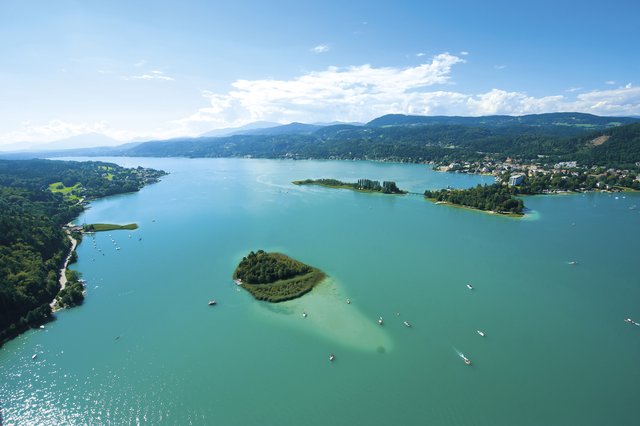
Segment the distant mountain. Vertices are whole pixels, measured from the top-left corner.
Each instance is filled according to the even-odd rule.
[[[636,117],[605,117],[588,114],[571,112],[559,113],[536,114],[519,116],[512,116],[500,115],[473,117],[449,116],[417,116],[397,114],[390,114],[374,119],[365,125],[372,127],[397,126],[442,124],[451,125],[480,126],[509,126],[516,125],[539,126],[561,126],[580,127],[593,130],[633,123],[639,121]]]
[[[126,146],[68,150],[56,152],[48,151],[37,155],[46,157],[63,156],[94,156],[221,157],[364,159],[415,162],[432,162],[481,161],[485,159],[504,160],[509,157],[517,160],[552,162],[577,160],[580,164],[635,167],[634,163],[640,161],[640,120],[627,117],[604,117],[574,113],[553,113],[518,117],[506,116],[466,117],[432,117],[393,115],[383,116],[363,126],[344,124],[322,126],[298,123],[257,130],[258,134],[242,134],[220,137],[180,138],[162,141],[153,141]]]
[[[279,125],[275,127],[265,128],[233,133],[237,135],[281,135],[292,134],[290,135],[299,134],[310,134],[324,127],[323,125],[317,125],[294,122],[286,125]]]
[[[272,127],[280,126],[282,124],[279,123],[263,121],[259,121],[257,122],[253,122],[243,126],[232,128],[215,129],[202,134],[201,133],[201,137],[219,137],[228,136],[236,134],[241,134],[244,132],[254,130],[271,128]]]
[[[0,146],[0,150],[5,151],[33,151],[69,149],[78,148],[83,148],[103,146],[116,146],[123,143],[105,135],[97,133],[89,133],[87,134],[78,135],[46,143],[38,143],[28,142],[16,143],[9,145]]]

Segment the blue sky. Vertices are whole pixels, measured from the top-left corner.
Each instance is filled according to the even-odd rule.
[[[34,1],[0,2],[0,146],[24,142],[45,142],[96,131],[121,141],[196,135],[215,128],[233,127],[260,120],[286,122],[366,121],[386,113],[450,115],[521,114],[560,111],[579,111],[605,115],[640,115],[640,3],[632,0],[591,3],[583,1],[447,1],[240,1]]]

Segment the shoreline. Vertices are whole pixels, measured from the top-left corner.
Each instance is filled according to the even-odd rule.
[[[77,240],[72,237],[70,232],[67,229],[65,232],[70,240],[72,245],[63,265],[60,270],[60,275],[59,282],[61,287],[56,295],[50,305],[52,309],[52,313],[60,310],[64,308],[59,307],[57,301],[57,297],[60,292],[65,289],[67,281],[66,274],[67,267],[72,256],[78,244]]]

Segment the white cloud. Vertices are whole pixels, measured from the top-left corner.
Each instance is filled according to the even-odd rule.
[[[506,65],[494,65],[494,69],[499,70],[505,69],[506,67]]]
[[[462,51],[458,53],[461,54],[459,55],[465,56],[469,55],[469,52],[465,51]]]
[[[147,64],[147,61],[143,59],[142,59],[133,65],[137,68],[143,67],[143,66]]]
[[[174,78],[166,75],[161,71],[154,70],[149,73],[126,77],[122,77],[126,80],[153,80],[170,81],[174,81]]]
[[[580,87],[571,87],[567,89],[564,91],[571,93],[577,92],[583,89]]]
[[[368,65],[354,66],[345,68],[331,67],[323,71],[316,71],[287,80],[266,79],[262,80],[238,80],[233,83],[230,91],[224,94],[204,93],[211,105],[178,122],[186,128],[204,129],[219,126],[232,126],[258,120],[286,122],[295,121],[330,121],[334,120],[361,121],[389,112],[405,112],[414,105],[425,87],[449,83],[452,65],[464,62],[461,58],[446,53],[435,56],[431,62],[407,68],[384,67],[378,68]],[[421,108],[418,104],[416,112]]]
[[[312,52],[317,54],[329,52],[330,48],[329,46],[325,44],[321,44],[316,46],[309,50],[313,51]]]
[[[356,121],[363,122],[384,114],[395,113],[434,115],[463,115],[472,116],[496,114],[518,115],[562,111],[586,112],[603,115],[640,115],[640,90],[630,85],[616,89],[584,92],[579,88],[572,88],[563,93],[536,97],[523,92],[514,92],[496,88],[484,93],[467,93],[448,90],[433,90],[433,86],[451,84],[452,66],[466,62],[460,57],[445,53],[433,57],[431,61],[417,66],[404,68],[363,65],[344,68],[333,67],[301,75],[288,80],[265,79],[255,80],[236,80],[226,93],[203,93],[209,104],[190,116],[176,122],[185,134],[195,134],[212,128],[236,126],[259,120],[279,122]]]
[[[426,55],[425,53],[421,52],[418,53],[414,56],[418,57],[422,57]]]
[[[616,85],[617,83],[617,82],[613,80],[610,80],[603,82],[607,85]]]

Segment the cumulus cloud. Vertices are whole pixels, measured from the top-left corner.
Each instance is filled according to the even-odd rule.
[[[446,53],[435,56],[429,63],[407,68],[385,67],[373,67],[369,65],[352,66],[347,68],[331,67],[322,71],[315,71],[287,80],[264,79],[260,80],[236,80],[229,92],[222,94],[206,92],[202,95],[209,100],[210,105],[201,109],[191,116],[179,121],[183,125],[192,127],[204,122],[209,129],[217,125],[228,126],[259,120],[286,122],[293,121],[329,121],[337,119],[351,121],[359,121],[389,112],[402,112],[413,107],[423,90],[430,86],[449,83],[452,66],[465,61],[456,56]]]
[[[150,71],[150,73],[132,76],[124,77],[125,80],[153,80],[170,81],[174,81],[174,78],[164,74],[162,71],[156,70]]]
[[[612,80],[608,80],[604,82],[607,85],[616,85],[617,83],[616,81]]]
[[[417,52],[415,56],[418,57],[422,57],[426,55],[424,52],[419,52],[418,54]]]
[[[321,44],[316,46],[311,49],[312,52],[317,54],[324,53],[328,52],[330,50],[329,46],[325,44]]]
[[[469,55],[469,52],[465,51],[462,51],[458,53],[461,54],[459,55],[465,56]]]
[[[506,65],[494,65],[494,69],[499,70],[505,69],[506,67]]]
[[[444,53],[432,58],[430,62],[413,67],[404,68],[363,65],[343,68],[333,67],[304,74],[288,80],[264,79],[235,81],[227,93],[204,92],[203,96],[208,100],[208,105],[190,116],[176,121],[185,134],[194,134],[217,127],[231,127],[261,120],[285,123],[294,121],[311,122],[340,120],[365,122],[380,115],[395,113],[430,115],[462,115],[473,116],[497,114],[518,115],[562,111],[574,111],[605,115],[640,115],[640,89],[630,85],[615,89],[583,92],[578,88],[572,88],[561,94],[553,94],[539,97],[531,96],[526,93],[495,88],[485,93],[467,93],[443,89],[450,86],[453,66],[466,62],[458,56]]]

